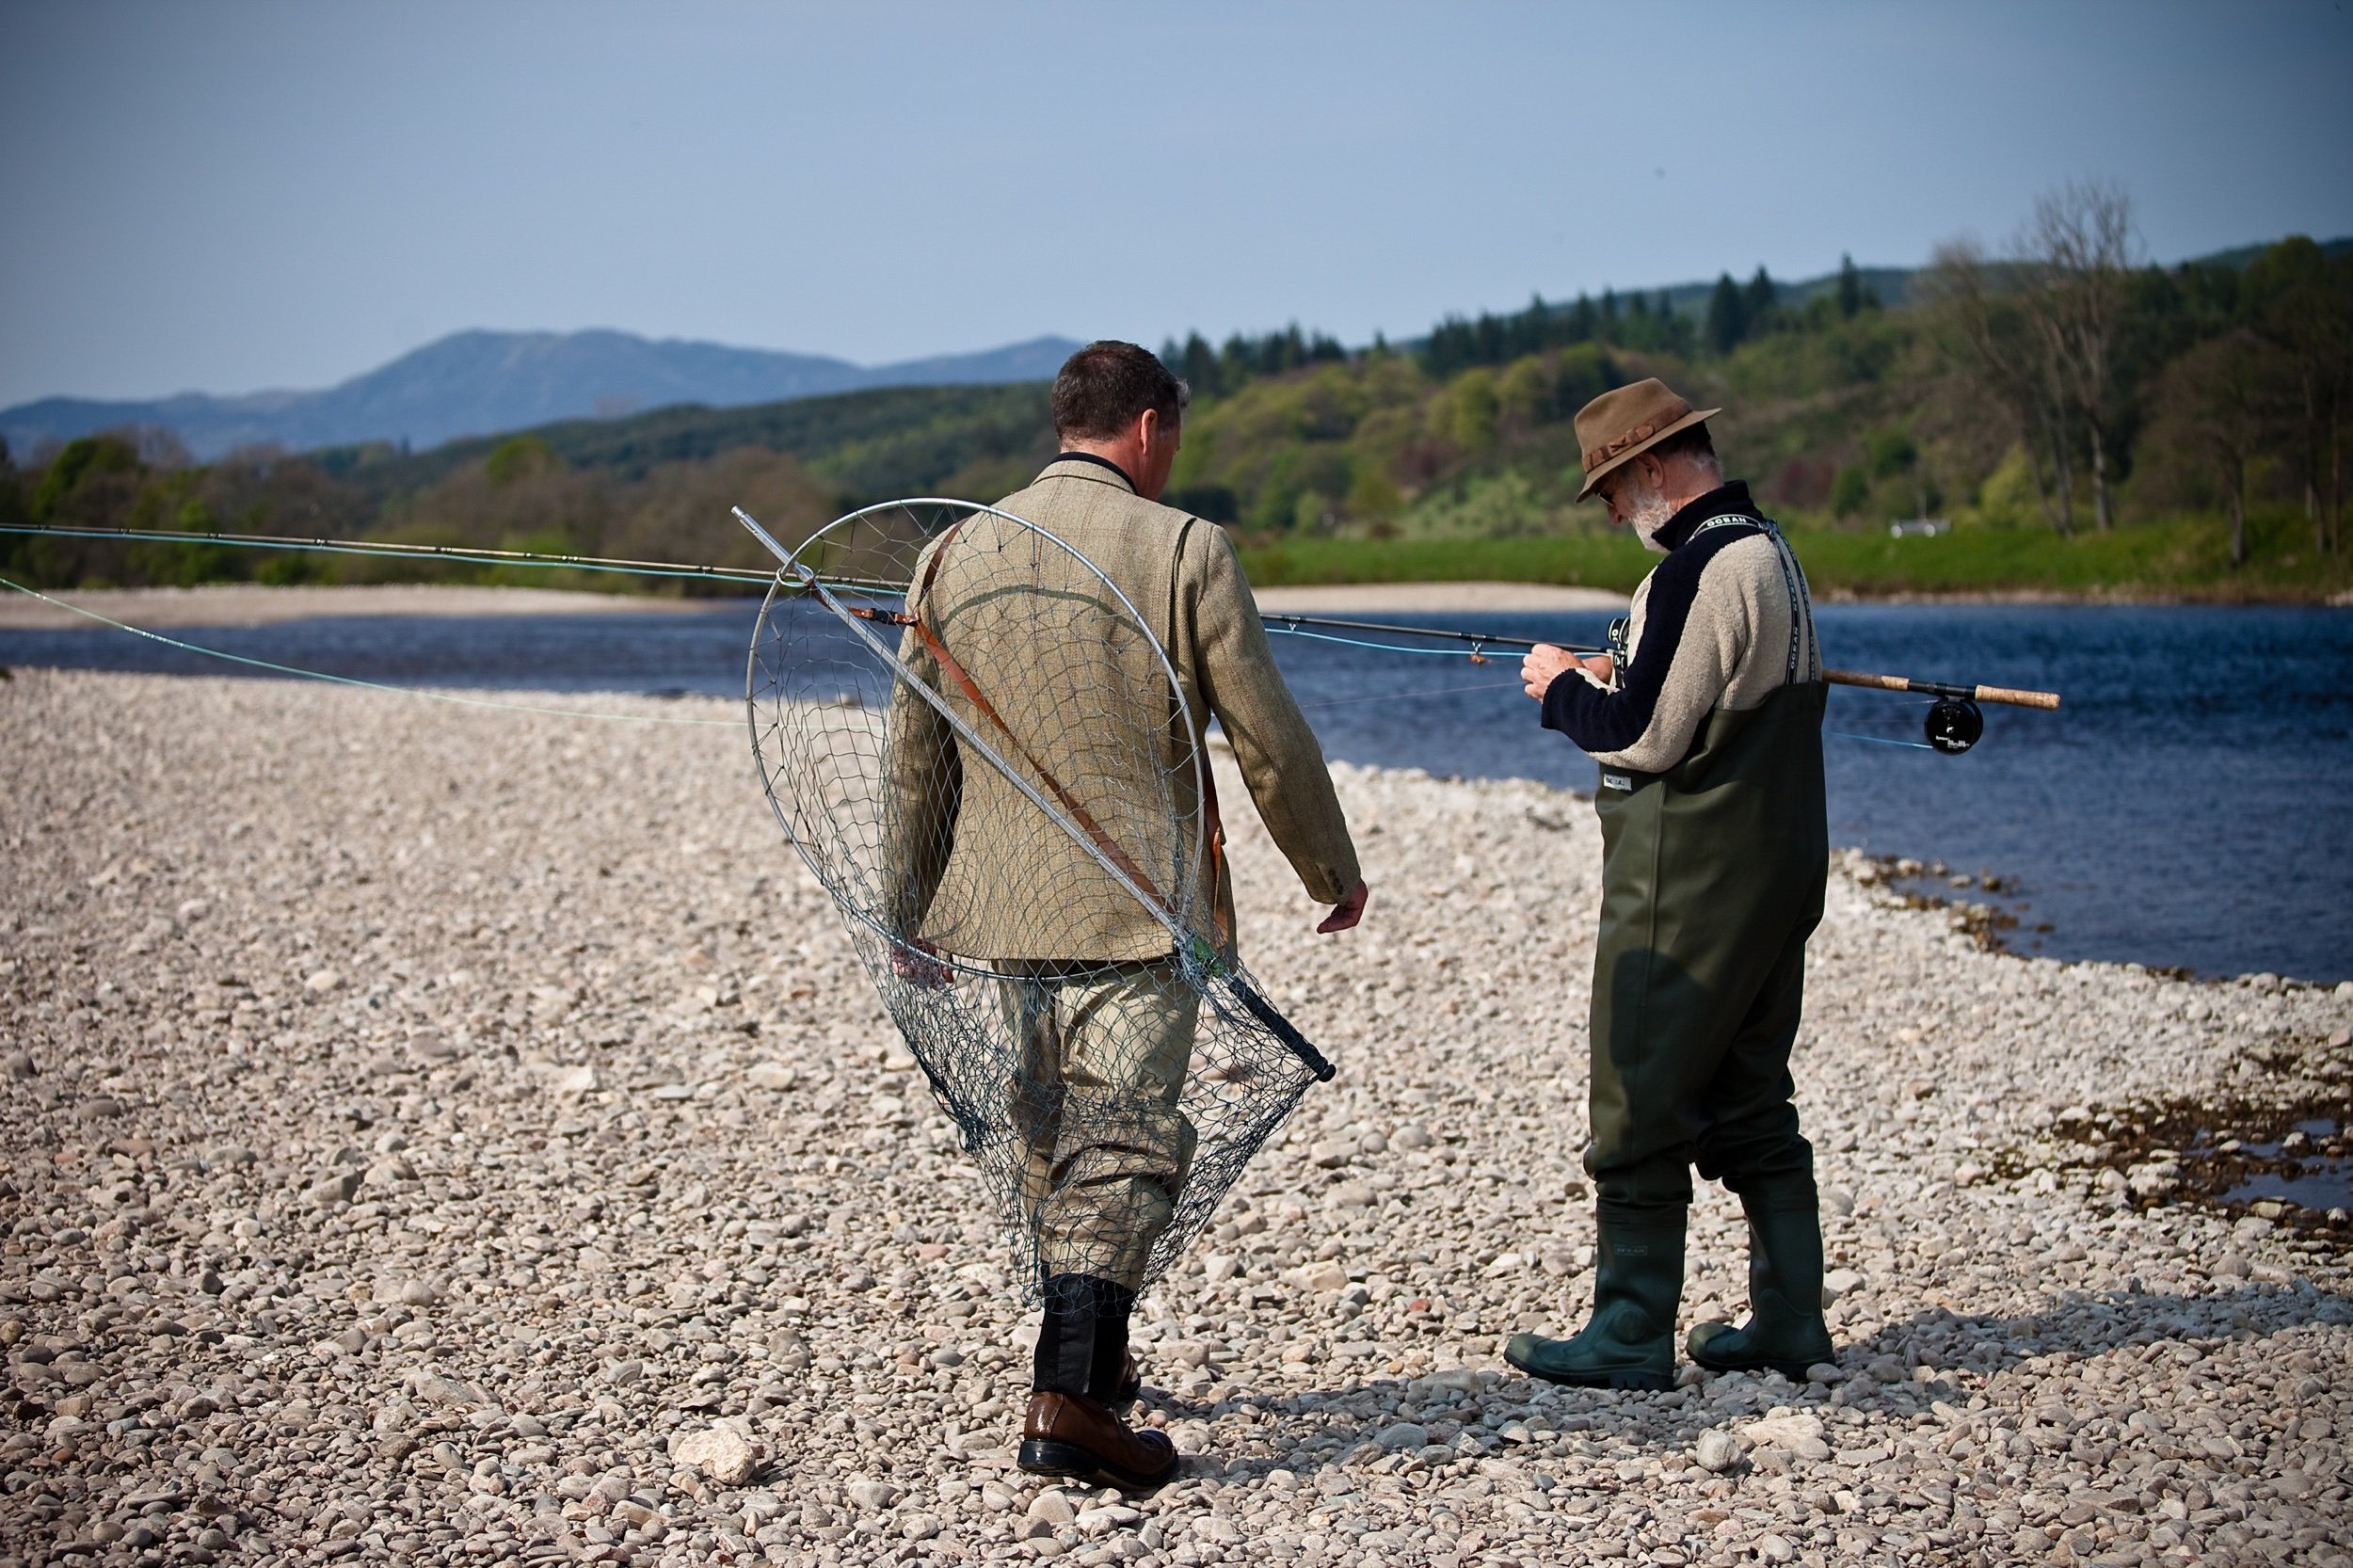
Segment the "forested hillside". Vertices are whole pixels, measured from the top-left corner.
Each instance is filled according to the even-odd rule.
[[[1225,390],[1190,421],[1174,485],[1184,504],[1238,526],[1264,574],[1322,578],[1507,575],[1620,582],[1641,562],[1598,538],[1599,507],[1573,504],[1582,473],[1572,417],[1596,392],[1653,374],[1721,414],[1714,423],[1720,450],[1801,541],[1835,582],[1859,569],[1872,589],[2163,583],[2175,591],[2250,583],[2267,594],[2348,581],[2342,547],[2344,425],[2353,379],[2353,255],[2294,239],[2228,264],[2156,268],[1989,260],[1955,247],[1914,283],[1916,304],[1889,310],[1859,280],[1793,307],[1761,273],[1744,285],[1723,278],[1696,317],[1642,298],[1554,305],[1441,328],[1418,354],[1303,355],[1298,369],[1254,376],[1241,354],[1218,356]],[[1926,520],[1951,527],[1943,537],[1890,538],[1890,523]],[[1164,350],[1204,370],[1212,362],[1198,343]]]
[[[1842,272],[1801,295],[1759,271],[1706,288],[1586,298],[1440,323],[1421,341],[1355,349],[1299,329],[1162,347],[1196,392],[1169,499],[1235,530],[1257,581],[1516,577],[1630,586],[1648,563],[1575,496],[1581,474],[1572,416],[1598,392],[1653,374],[1721,414],[1718,447],[1792,531],[1821,590],[2136,592],[2195,597],[2321,598],[2353,584],[2343,544],[2345,422],[2353,383],[2353,254],[2300,238],[2170,268],[2136,264],[2122,198],[2094,186],[2054,194],[2002,256],[1950,246],[1921,274]],[[289,455],[249,450],[207,466],[138,431],[88,438],[0,470],[0,521],[380,537],[761,565],[727,516],[741,502],[792,536],[858,503],[918,492],[992,499],[1020,486],[1053,448],[1042,385],[895,388],[727,410],[681,408],[624,419],[574,421],[409,456],[380,445]],[[383,571],[380,563],[0,536],[8,574],[47,582],[190,582],[215,575],[347,579]],[[1891,536],[1892,521],[1945,526],[1935,536]]]
[[[456,442],[413,456],[381,444],[299,455],[250,448],[211,465],[192,464],[168,441],[134,431],[84,439],[23,470],[0,466],[0,519],[53,525],[379,538],[756,567],[772,564],[728,515],[740,504],[785,538],[797,538],[856,504],[920,492],[995,498],[1022,484],[1054,449],[1044,384],[976,387],[903,387],[725,410],[680,407],[625,419],[569,421],[504,439]],[[464,577],[464,568],[325,555],[0,535],[0,561],[41,583],[188,584],[224,577],[273,581],[376,581],[396,576]],[[475,580],[655,588],[611,576],[517,570],[472,572]]]

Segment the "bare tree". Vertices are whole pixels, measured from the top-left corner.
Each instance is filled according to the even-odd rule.
[[[2025,451],[2044,518],[2064,536],[2073,533],[2073,470],[2067,382],[2047,334],[2039,331],[2015,289],[2004,287],[2016,268],[1990,263],[1974,238],[1946,241],[1935,250],[1922,293],[1940,306],[1939,318],[1980,387],[2012,417]],[[2057,490],[2043,465],[2047,451]]]
[[[2019,296],[2089,440],[2096,524],[2104,532],[2115,525],[2109,465],[2118,429],[2124,423],[2127,389],[2119,371],[2135,251],[2129,198],[2121,186],[2103,181],[2070,184],[2041,197],[2014,248],[2023,283]]]

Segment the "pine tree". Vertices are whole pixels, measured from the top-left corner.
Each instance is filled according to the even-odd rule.
[[[1727,354],[1745,338],[1748,326],[1745,304],[1740,288],[1727,272],[1721,274],[1711,294],[1706,312],[1705,331],[1707,344],[1717,354]]]
[[[1197,330],[1189,334],[1181,352],[1182,373],[1195,395],[1205,399],[1216,397],[1224,392],[1220,362],[1215,352]]]
[[[1778,290],[1765,267],[1761,264],[1747,288],[1743,302],[1746,330],[1743,336],[1754,334],[1765,328],[1777,303]]]
[[[1863,288],[1860,274],[1849,254],[1843,254],[1836,290],[1837,308],[1842,319],[1851,319],[1859,313],[1863,303]]]

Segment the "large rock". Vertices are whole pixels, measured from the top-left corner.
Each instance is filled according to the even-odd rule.
[[[1749,1424],[1743,1430],[1743,1434],[1754,1447],[1772,1446],[1798,1452],[1802,1445],[1821,1443],[1825,1429],[1822,1421],[1815,1416],[1801,1413],[1772,1416]]]
[[[1710,1430],[1701,1434],[1694,1448],[1694,1459],[1702,1468],[1718,1473],[1730,1469],[1739,1461],[1743,1450],[1737,1439],[1720,1430]]]
[[[759,1467],[760,1454],[744,1434],[734,1427],[724,1423],[678,1438],[671,1456],[681,1465],[692,1465],[712,1480],[727,1486],[739,1486],[749,1480]]]

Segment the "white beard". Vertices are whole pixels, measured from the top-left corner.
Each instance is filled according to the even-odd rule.
[[[1641,482],[1629,480],[1626,489],[1632,493],[1622,493],[1618,499],[1619,514],[1629,523],[1645,547],[1655,552],[1667,553],[1665,548],[1657,542],[1657,535],[1674,517],[1676,509],[1659,491],[1641,488]]]

